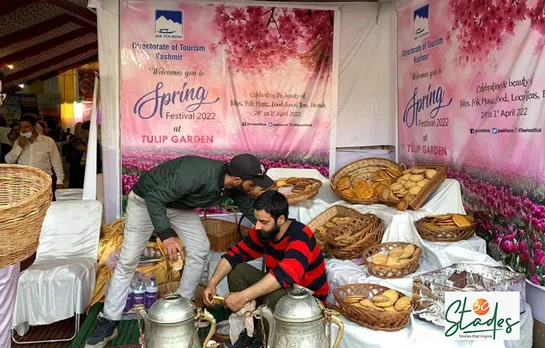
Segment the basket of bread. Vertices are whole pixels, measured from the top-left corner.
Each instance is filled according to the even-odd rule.
[[[372,275],[379,278],[388,279],[402,278],[415,272],[419,266],[422,253],[421,248],[413,244],[398,242],[391,242],[387,243],[383,243],[372,246],[366,249],[363,254],[363,261]]]
[[[383,236],[383,225],[381,220],[374,214],[363,214],[358,217],[349,217],[339,218],[334,226],[331,222],[325,224],[326,228],[331,223],[331,230],[327,232],[328,251],[338,259],[347,260],[351,260],[360,257],[365,249],[380,242]]]
[[[280,178],[269,188],[265,190],[257,186],[251,193],[254,199],[260,196],[264,192],[268,190],[276,190],[284,195],[287,199],[289,204],[292,205],[297,204],[303,201],[313,199],[319,192],[322,185],[322,181],[311,178],[302,178],[293,177],[289,178]]]
[[[326,252],[328,247],[327,237],[328,233],[338,225],[345,222],[347,218],[355,218],[364,217],[364,215],[356,210],[342,205],[334,205],[323,212],[311,221],[308,226],[313,232],[320,248],[322,252]]]
[[[360,325],[373,330],[388,331],[397,331],[403,329],[408,322],[411,313],[413,309],[413,304],[411,298],[402,294],[395,290],[375,284],[348,284],[337,288],[334,292],[335,299],[344,316],[350,320]]]
[[[425,217],[415,222],[415,225],[421,237],[426,240],[434,242],[454,242],[471,238],[475,232],[476,224],[474,219],[472,216],[459,214],[445,214],[433,216]]]
[[[413,210],[418,210],[429,196],[446,178],[446,168],[442,165],[418,165],[404,171],[387,189],[382,191],[382,199],[384,203],[396,206],[398,210],[405,210],[409,208]]]
[[[389,160],[380,158],[366,158],[349,164],[340,169],[332,176],[330,181],[332,190],[347,202],[355,204],[371,204],[378,203],[382,198],[382,193],[401,176],[405,168],[401,165]]]

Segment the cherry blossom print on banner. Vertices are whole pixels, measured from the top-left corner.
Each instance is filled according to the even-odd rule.
[[[265,160],[270,166],[315,168],[328,175],[331,140],[331,119],[333,112],[333,49],[334,11],[292,8],[232,6],[192,3],[126,1],[122,12],[121,39],[121,125],[123,180],[123,195],[127,193],[140,175],[166,160],[187,154],[200,155],[225,160],[238,153],[251,153]]]
[[[409,163],[444,163],[450,165],[449,176],[462,182],[465,208],[479,220],[479,235],[488,241],[491,255],[527,275],[534,283],[544,285],[543,268],[545,261],[545,253],[543,248],[545,228],[545,195],[545,137],[543,133],[545,126],[545,2],[541,0],[415,0],[400,9],[398,15],[398,94],[399,154],[400,160]]]

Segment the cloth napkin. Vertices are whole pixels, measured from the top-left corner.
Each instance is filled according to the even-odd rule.
[[[231,343],[234,344],[238,339],[241,332],[245,329],[249,337],[253,337],[254,329],[253,311],[255,310],[257,301],[253,300],[245,304],[244,307],[237,312],[230,315],[229,319],[230,329],[230,335]]]

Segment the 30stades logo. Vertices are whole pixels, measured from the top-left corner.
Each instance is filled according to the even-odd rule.
[[[520,293],[516,292],[445,292],[445,337],[456,340],[520,340]]]

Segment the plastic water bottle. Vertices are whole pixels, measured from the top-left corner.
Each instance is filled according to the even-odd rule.
[[[133,308],[134,304],[134,297],[132,284],[129,288],[129,292],[127,296],[126,301],[125,307],[123,311],[125,313],[127,313]]]
[[[155,277],[151,276],[147,284],[146,285],[146,291],[145,308],[149,310],[153,304],[157,301],[158,295],[158,285]]]
[[[133,305],[145,305],[146,286],[142,280],[143,279],[138,279],[133,291]]]

